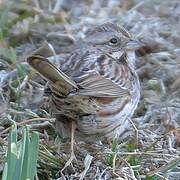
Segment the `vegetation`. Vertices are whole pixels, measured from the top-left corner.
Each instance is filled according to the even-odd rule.
[[[178,179],[180,175],[180,153],[179,149],[180,145],[180,90],[180,66],[179,62],[180,50],[179,18],[180,4],[178,0],[150,1],[131,0],[113,1],[87,1],[68,1],[35,0],[1,0],[0,5],[0,179],[7,180],[41,179],[39,180],[56,179],[63,177],[70,179],[145,179],[149,180],[164,179]],[[65,142],[60,138],[54,128],[54,121],[49,110],[48,99],[44,94],[46,84],[29,66],[26,61],[26,57],[43,44],[45,40],[51,43],[57,55],[57,59],[50,57],[55,63],[68,56],[71,51],[74,42],[84,37],[87,29],[92,26],[110,20],[115,21],[129,29],[132,34],[144,44],[144,48],[137,50],[137,70],[141,83],[141,101],[138,109],[133,118],[129,121],[132,126],[127,138],[120,142],[115,138],[111,144],[99,143],[91,144],[75,141],[75,153],[77,160],[72,162],[65,170],[61,171],[70,156],[70,146],[69,141]]]

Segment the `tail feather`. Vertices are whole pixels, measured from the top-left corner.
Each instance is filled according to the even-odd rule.
[[[33,55],[27,58],[27,62],[45,79],[49,82],[50,85],[57,90],[59,94],[65,95],[69,94],[70,91],[75,88],[75,89],[79,89],[78,88],[75,82],[71,79],[64,73],[52,64],[49,60],[42,56],[38,55]]]

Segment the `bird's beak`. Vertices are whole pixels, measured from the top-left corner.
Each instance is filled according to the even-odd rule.
[[[129,50],[136,50],[143,46],[143,42],[142,44],[140,41],[133,39],[131,39],[127,44],[126,49]]]

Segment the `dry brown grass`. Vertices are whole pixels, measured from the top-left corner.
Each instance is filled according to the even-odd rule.
[[[179,179],[180,175],[180,168],[179,164],[180,158],[180,126],[180,28],[180,3],[178,0],[152,1],[148,0],[144,1],[136,0],[108,0],[96,1],[91,0],[66,1],[55,0],[9,1],[2,0],[0,3],[0,173],[1,175],[7,144],[7,138],[10,124],[16,120],[21,136],[21,127],[28,123],[32,131],[38,131],[41,137],[39,154],[37,179],[56,179],[65,177],[68,179],[135,179]],[[74,41],[83,38],[87,28],[106,21],[114,21],[124,26],[137,38],[144,43],[144,47],[137,51],[137,69],[141,82],[141,101],[134,117],[130,121],[132,125],[132,133],[129,138],[118,144],[116,142],[112,143],[112,148],[104,144],[87,144],[83,142],[76,142],[75,151],[78,162],[75,162],[63,172],[60,171],[69,157],[69,143],[63,143],[56,133],[53,126],[54,119],[50,116],[47,97],[43,97],[43,92],[45,83],[35,72],[30,69],[26,61],[26,56],[42,45],[45,40],[52,44],[58,56],[56,62],[68,55],[71,50]]]

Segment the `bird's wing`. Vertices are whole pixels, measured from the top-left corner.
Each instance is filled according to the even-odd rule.
[[[127,89],[123,89],[117,84],[114,83],[110,80],[101,76],[102,75],[96,74],[92,74],[85,77],[82,78],[84,78],[80,84],[79,82],[79,84],[81,88],[77,90],[76,95],[92,96],[99,97],[121,97],[125,95],[129,94]]]
[[[104,56],[97,57],[98,59],[94,61],[94,68],[89,67],[93,65],[89,62],[93,56],[87,55],[82,58],[83,63],[77,63],[77,67],[69,68],[71,73],[67,75],[50,62],[49,60],[41,56],[33,55],[27,59],[28,63],[46,79],[50,84],[50,85],[55,92],[61,95],[68,95],[69,93],[72,95],[86,96],[103,97],[121,97],[125,95],[129,95],[129,90],[131,87],[131,74],[126,64],[122,58],[122,63],[117,63],[115,60],[108,56]],[[87,61],[90,66],[82,64]],[[82,61],[74,56],[74,61],[78,60]]]
[[[104,55],[100,55],[95,62],[93,68],[88,67],[88,65],[83,68],[81,68],[81,70],[76,72],[72,75],[72,79],[77,83],[80,88],[74,93],[77,95],[91,96],[100,97],[121,97],[125,95],[129,95],[129,91],[131,87],[132,81],[131,83],[131,78],[132,74],[125,61],[125,59],[119,59],[119,63],[115,60],[109,56]],[[88,56],[83,58],[84,63],[85,61],[89,62],[92,57],[90,56]],[[126,58],[125,56],[122,58]]]
[[[51,86],[52,86],[63,95],[65,95],[69,94],[70,91],[75,88],[75,89],[79,89],[78,88],[75,82],[71,79],[64,73],[61,71],[47,59],[44,57],[37,55],[33,55],[29,57],[28,56],[27,60],[30,65],[45,79],[49,82]]]

